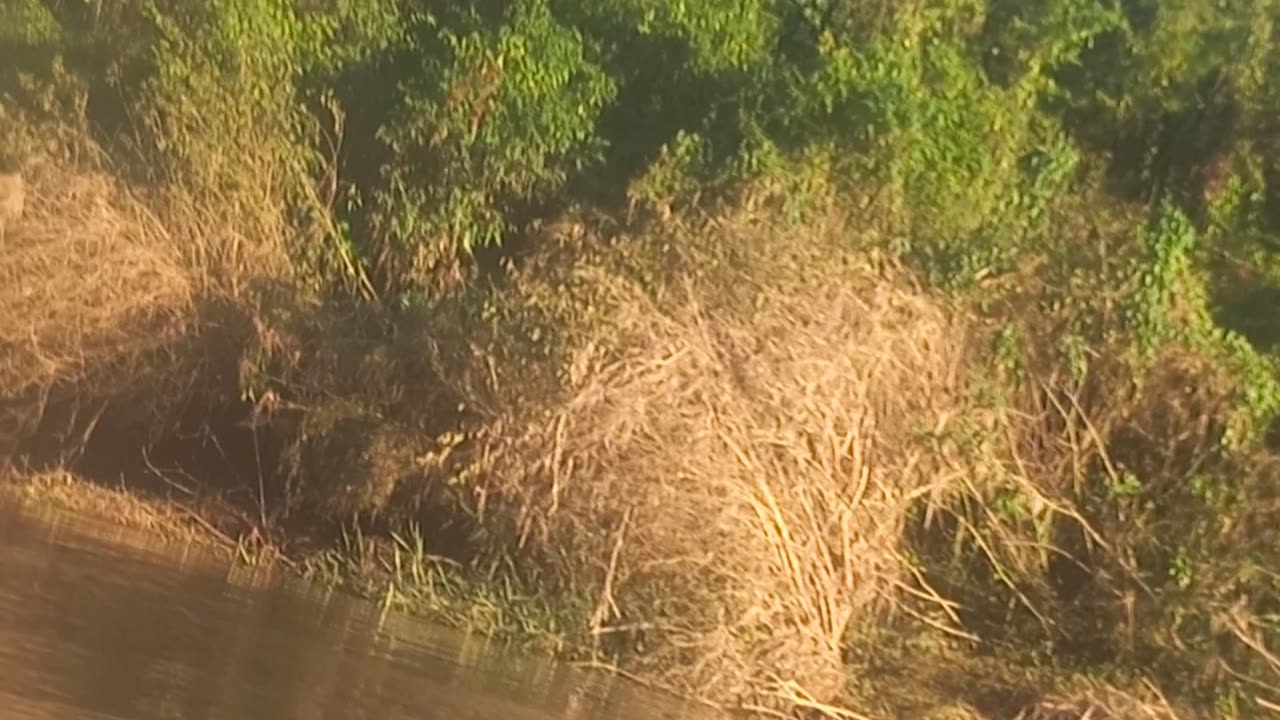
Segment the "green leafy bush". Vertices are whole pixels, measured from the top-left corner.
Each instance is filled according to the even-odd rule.
[[[473,16],[462,29],[437,26],[442,52],[424,57],[424,68],[402,84],[403,105],[379,134],[396,160],[385,170],[385,188],[378,200],[382,221],[378,243],[389,282],[402,287],[423,278],[474,249],[500,242],[511,230],[519,211],[547,201],[574,173],[598,160],[602,144],[594,131],[597,115],[614,94],[614,82],[590,59],[582,34],[559,23],[545,2],[519,3],[505,22],[492,28]]]
[[[368,287],[362,260],[332,213],[336,199],[336,167],[343,110],[333,102],[333,84],[344,69],[388,48],[404,31],[391,3],[335,3],[324,9],[303,9],[290,0],[243,0],[212,6],[154,2],[146,7],[155,41],[151,49],[153,70],[138,89],[149,126],[150,164],[157,164],[172,185],[205,205],[218,206],[253,243],[280,245],[311,285],[327,284]]]

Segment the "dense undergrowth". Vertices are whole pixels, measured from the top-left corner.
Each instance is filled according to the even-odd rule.
[[[1278,3],[1195,0],[789,0],[432,2],[428,0],[237,0],[233,2],[0,0],[0,171],[20,172],[28,191],[23,215],[5,220],[0,268],[0,453],[20,469],[63,467],[113,482],[126,475],[176,493],[225,495],[260,535],[330,537],[327,547],[298,554],[306,572],[491,633],[542,638],[556,651],[604,659],[652,681],[729,705],[946,717],[1262,717],[1280,707],[1280,548],[1276,445],[1280,203]],[[912,658],[938,679],[909,699],[888,687]]]

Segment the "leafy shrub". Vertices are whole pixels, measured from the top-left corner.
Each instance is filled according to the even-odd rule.
[[[387,4],[336,3],[329,11],[302,11],[290,0],[248,0],[209,7],[182,4],[151,4],[149,16],[157,37],[153,49],[155,70],[142,89],[151,128],[150,142],[173,187],[198,197],[206,205],[219,204],[253,242],[281,245],[305,276],[357,283],[365,271],[331,214],[335,199],[330,176],[336,159],[321,140],[326,126],[341,121],[328,97],[331,80],[347,64],[357,63],[391,43],[401,28]]]
[[[599,156],[600,142],[594,133],[596,118],[613,93],[612,81],[589,60],[582,35],[558,22],[544,1],[518,4],[505,24],[495,28],[481,26],[462,31],[446,27],[438,28],[445,50],[438,56],[428,57],[422,75],[403,83],[404,105],[381,136],[397,159],[386,171],[386,189],[379,201],[383,220],[382,261],[395,285],[422,279],[475,249],[498,243],[510,232],[521,209],[535,207],[564,186],[572,173],[589,165]]]

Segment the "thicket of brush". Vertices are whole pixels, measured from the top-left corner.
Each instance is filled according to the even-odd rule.
[[[23,216],[7,220],[0,252],[0,453],[21,468],[62,464],[116,482],[121,472],[163,477],[163,488],[216,489],[245,504],[262,530],[345,525],[391,538],[387,572],[407,598],[474,588],[477,614],[494,588],[522,588],[539,597],[566,641],[652,680],[718,701],[777,711],[804,707],[838,714],[851,656],[888,650],[884,629],[939,646],[1038,671],[1034,696],[981,703],[981,681],[954,693],[956,717],[1262,717],[1280,704],[1280,545],[1273,421],[1280,403],[1275,361],[1277,194],[1275,3],[929,0],[922,2],[743,0],[655,4],[628,0],[481,2],[235,0],[227,3],[0,0],[0,170],[20,171],[29,195]],[[346,535],[352,567],[377,567],[383,557]],[[444,568],[459,584],[433,591]]]

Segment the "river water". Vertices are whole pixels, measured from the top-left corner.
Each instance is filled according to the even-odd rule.
[[[639,689],[624,680],[507,652],[482,639],[455,634],[337,593],[318,591],[279,573],[252,571],[190,548],[156,544],[145,536],[74,516],[44,515],[0,505],[0,718],[77,720],[226,719],[242,720],[345,719],[497,720],[711,718],[709,711]]]

